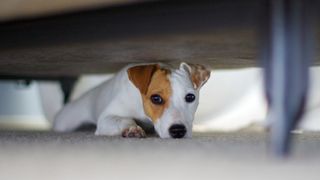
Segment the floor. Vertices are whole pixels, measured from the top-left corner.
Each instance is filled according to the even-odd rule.
[[[296,134],[293,155],[290,159],[277,159],[271,156],[268,152],[267,134],[260,132],[248,132],[197,134],[191,139],[161,139],[154,137],[143,139],[125,139],[118,137],[97,137],[90,133],[81,132],[64,134],[59,134],[48,132],[17,132],[1,131],[0,136],[0,180],[19,179],[29,180],[45,179],[49,180],[54,179],[143,179],[197,179],[201,178],[220,179],[270,179],[318,179],[320,168],[320,133],[310,133]]]

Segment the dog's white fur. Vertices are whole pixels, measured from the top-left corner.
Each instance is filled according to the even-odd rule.
[[[144,111],[142,99],[139,89],[129,79],[127,70],[132,67],[138,66],[142,64],[136,64],[127,66],[121,70],[110,79],[86,93],[78,99],[67,104],[57,115],[54,122],[54,130],[61,132],[71,131],[78,127],[84,123],[92,123],[97,125],[95,135],[106,135],[110,136],[121,135],[124,130],[132,128],[139,128],[134,120],[138,120],[143,122],[152,124],[152,122]],[[185,137],[192,137],[192,124],[199,100],[199,92],[200,88],[207,80],[209,76],[204,78],[199,88],[195,88],[190,77],[191,67],[185,63],[181,63],[180,68],[174,69],[170,68],[171,73],[168,76],[172,89],[172,93],[170,100],[169,107],[165,109],[161,117],[153,124],[158,135],[162,138],[170,138],[168,130],[171,125],[176,124],[184,124],[187,130]],[[192,103],[185,103],[185,95],[188,93],[194,93],[197,99]],[[163,64],[159,64],[160,66],[164,66]]]

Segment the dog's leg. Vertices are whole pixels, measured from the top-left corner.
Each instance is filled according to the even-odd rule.
[[[114,116],[110,117],[108,117],[99,119],[97,125],[97,129],[95,133],[96,135],[100,135],[117,136],[121,135],[124,137],[133,137],[142,138],[146,136],[146,135],[144,131],[141,127],[137,125],[133,119]]]

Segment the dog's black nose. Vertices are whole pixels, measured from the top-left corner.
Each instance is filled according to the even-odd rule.
[[[169,133],[172,138],[183,138],[185,136],[186,132],[186,127],[184,125],[180,124],[176,124],[172,125],[169,129]]]

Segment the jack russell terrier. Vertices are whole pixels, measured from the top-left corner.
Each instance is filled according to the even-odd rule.
[[[210,76],[210,71],[201,65],[181,63],[179,68],[175,69],[163,64],[144,64],[128,65],[110,79],[86,93],[78,99],[70,102],[58,113],[55,119],[53,127],[55,131],[64,132],[75,130],[76,128],[85,123],[91,123],[95,124],[97,128],[95,134],[113,136],[121,135],[124,137],[145,137],[145,133],[143,129],[136,124],[135,120],[145,123],[153,124],[155,130],[161,138],[180,138],[192,136],[192,126],[195,112],[199,102],[199,91],[203,84],[207,81]]]

